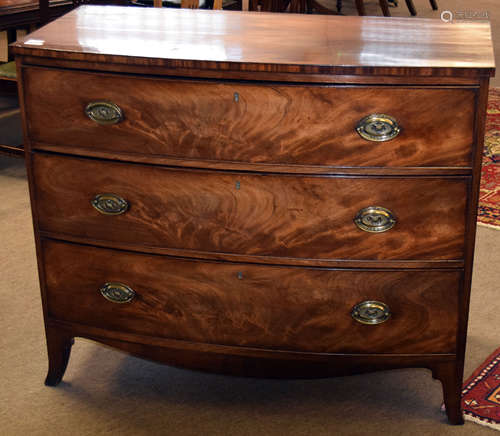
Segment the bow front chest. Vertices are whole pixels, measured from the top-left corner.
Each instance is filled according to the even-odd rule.
[[[328,376],[404,367],[426,367],[442,382],[449,421],[461,424],[460,402],[488,83],[494,67],[489,24],[430,20],[83,6],[15,43],[29,178],[49,358],[48,385],[58,384],[64,374],[74,337],[85,337],[143,357],[178,366],[231,374],[287,378]]]

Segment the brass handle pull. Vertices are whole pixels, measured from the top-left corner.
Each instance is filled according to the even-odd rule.
[[[362,138],[371,141],[379,142],[388,141],[394,138],[399,134],[401,130],[395,118],[384,114],[372,114],[360,120],[356,128],[356,130]]]
[[[94,197],[91,201],[92,206],[98,211],[102,214],[109,215],[118,215],[122,214],[128,210],[129,205],[127,201],[121,197],[115,194],[108,193],[106,194],[99,194]]]
[[[131,302],[134,298],[136,294],[135,291],[128,286],[121,283],[114,282],[110,282],[103,285],[99,290],[103,297],[112,302],[122,304]]]
[[[373,325],[380,324],[386,321],[390,318],[391,314],[389,306],[384,303],[376,301],[365,301],[356,305],[352,310],[351,315],[353,319],[360,323],[369,325]]]
[[[391,229],[396,223],[396,219],[392,212],[385,208],[377,206],[371,206],[360,210],[355,217],[354,220],[355,225],[360,229],[367,232],[378,233],[384,232]]]
[[[123,119],[123,113],[120,107],[115,104],[111,102],[103,101],[90,102],[86,107],[85,110],[86,115],[92,120],[101,125],[110,125],[120,123]]]

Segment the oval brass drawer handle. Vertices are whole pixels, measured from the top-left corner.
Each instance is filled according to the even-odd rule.
[[[90,102],[86,107],[85,110],[86,115],[92,120],[99,124],[103,125],[107,125],[116,124],[123,120],[123,114],[121,108],[115,104],[111,102],[103,101]]]
[[[356,305],[352,310],[351,315],[353,319],[360,323],[364,324],[373,325],[380,324],[386,321],[390,318],[391,314],[389,306],[384,303],[376,301],[365,301]]]
[[[360,210],[355,217],[354,220],[355,225],[360,229],[367,232],[378,233],[384,232],[391,229],[396,223],[396,219],[392,212],[385,208],[377,206],[371,206]]]
[[[394,138],[399,134],[401,130],[395,118],[391,116],[383,114],[372,114],[360,120],[356,128],[356,130],[362,138],[371,141],[379,142],[388,141]]]
[[[109,193],[104,194],[99,194],[94,197],[91,202],[92,206],[98,211],[102,214],[109,215],[118,215],[122,214],[128,210],[129,205],[127,201],[121,197],[115,194]]]
[[[105,283],[100,289],[100,292],[104,298],[114,303],[118,303],[122,304],[131,302],[134,298],[136,294],[135,291],[128,286],[121,283],[115,282]]]

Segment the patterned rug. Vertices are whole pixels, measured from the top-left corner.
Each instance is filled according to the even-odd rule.
[[[483,163],[479,202],[478,219],[479,224],[500,230],[500,88],[490,88],[486,125],[485,145],[483,157]]]
[[[464,384],[462,395],[462,405],[465,420],[471,421],[500,431],[500,347],[492,354],[486,360],[472,375]]]

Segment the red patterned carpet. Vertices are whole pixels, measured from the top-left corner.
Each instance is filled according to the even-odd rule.
[[[500,348],[488,357],[488,358],[472,375],[465,383],[462,392],[462,404],[465,420],[472,421],[500,431]]]
[[[483,164],[479,203],[478,220],[480,224],[496,228],[500,230],[500,88],[492,88],[489,94],[488,111],[486,124],[485,147],[483,158]]]

